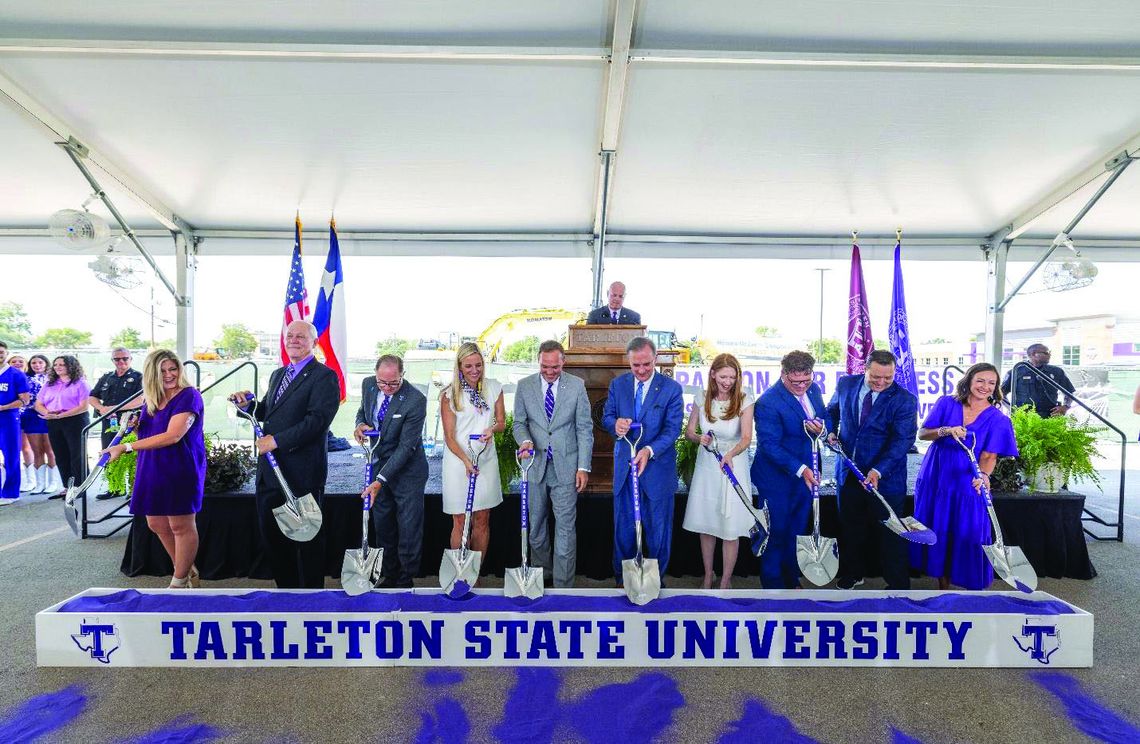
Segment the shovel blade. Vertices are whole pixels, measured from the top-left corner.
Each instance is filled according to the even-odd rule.
[[[383,550],[378,548],[370,549],[365,556],[363,549],[347,549],[342,563],[341,578],[342,588],[349,596],[357,596],[369,592],[376,587],[381,578],[381,573]]]
[[[323,517],[320,506],[311,494],[306,494],[296,499],[297,510],[292,509],[288,502],[272,510],[279,528],[285,536],[294,541],[301,542],[307,542],[313,539],[322,527]]]
[[[526,566],[506,569],[504,575],[504,596],[512,598],[524,596],[530,599],[537,599],[543,596],[544,592],[543,579],[543,572],[541,568]]]
[[[796,555],[798,564],[803,576],[814,585],[821,586],[828,584],[836,577],[839,567],[838,545],[836,538],[808,536],[796,536]]]
[[[937,534],[913,517],[902,517],[895,520],[888,520],[884,522],[887,527],[904,539],[913,543],[925,545],[933,545],[937,543]],[[896,521],[898,525],[891,525],[892,521]]]
[[[623,559],[622,564],[623,583],[627,597],[633,604],[644,605],[658,597],[661,589],[661,581],[658,560],[646,558],[639,559]]]
[[[751,551],[755,557],[760,557],[766,549],[770,535],[770,524],[766,502],[763,507],[758,511],[754,513],[755,522],[749,531],[749,542]]]
[[[75,535],[78,536],[80,532],[78,521],[78,510],[72,505],[65,502],[63,508],[65,519]]]
[[[1020,547],[1006,545],[1003,549],[994,544],[982,546],[992,565],[996,574],[1005,582],[1022,592],[1031,593],[1036,590],[1038,583],[1037,574]]]
[[[481,552],[476,551],[461,549],[445,549],[441,563],[439,574],[440,586],[449,597],[456,599],[466,595],[475,584],[479,576],[481,564]]]

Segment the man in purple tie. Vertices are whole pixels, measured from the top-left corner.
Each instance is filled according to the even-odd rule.
[[[356,414],[355,439],[362,444],[365,440],[364,432],[371,430],[380,432],[373,455],[372,471],[373,480],[366,490],[373,499],[371,523],[383,553],[382,588],[411,588],[421,563],[424,510],[424,493],[429,471],[422,444],[422,432],[426,416],[427,398],[412,384],[403,378],[403,363],[399,356],[383,355],[376,363],[374,376],[363,379],[361,405]]]
[[[552,575],[555,588],[572,588],[576,571],[576,497],[587,485],[593,448],[593,424],[584,382],[576,376],[564,373],[565,352],[560,343],[549,339],[539,346],[540,373],[520,379],[514,400],[513,433],[526,457],[536,457],[529,471],[530,491],[530,525],[529,538],[534,565],[542,567],[547,575]],[[549,528],[549,514],[554,513],[555,529],[552,561]]]
[[[837,430],[841,446],[866,478],[866,484],[877,488],[898,515],[905,517],[904,504],[907,488],[907,454],[917,435],[917,398],[895,382],[896,361],[891,351],[875,350],[869,356],[865,374],[840,378],[827,409],[831,439]],[[841,460],[836,461],[840,525],[840,566],[836,587],[847,590],[863,584],[866,570],[868,542],[877,542],[883,576],[889,589],[910,589],[907,543],[880,524],[888,516],[881,504],[850,471]]]
[[[641,319],[638,313],[623,306],[626,293],[626,287],[621,281],[614,281],[609,288],[607,298],[607,304],[592,310],[587,317],[587,324],[641,325]]]
[[[263,430],[263,436],[255,440],[259,456],[272,451],[286,480],[295,495],[312,494],[319,504],[323,495],[327,473],[327,432],[339,408],[340,398],[339,382],[335,373],[312,356],[318,332],[311,322],[298,320],[288,324],[285,333],[285,349],[291,363],[274,371],[262,400],[248,404]],[[257,470],[256,493],[259,526],[272,573],[279,588],[324,588],[325,549],[324,528],[309,542],[295,542],[286,537],[277,526],[272,510],[285,502],[284,494],[265,457],[260,457]],[[231,400],[245,408],[249,390],[232,394]]]

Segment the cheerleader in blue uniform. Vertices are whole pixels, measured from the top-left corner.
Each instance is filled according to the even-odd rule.
[[[47,374],[50,364],[46,356],[36,353],[29,358],[27,372],[31,398],[21,415],[21,428],[28,447],[32,450],[31,487],[22,486],[34,494],[49,492],[60,483],[54,455],[49,441],[47,422],[35,409],[35,404],[43,387],[47,382]]]
[[[0,340],[0,450],[2,454],[5,471],[3,486],[0,490],[0,504],[12,503],[19,498],[21,478],[21,447],[20,410],[30,399],[29,387],[26,374],[8,365],[8,345]]]

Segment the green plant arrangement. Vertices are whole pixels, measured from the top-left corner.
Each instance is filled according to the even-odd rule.
[[[1092,463],[1093,457],[1100,457],[1095,446],[1095,435],[1100,429],[1077,424],[1066,416],[1042,418],[1030,405],[1013,410],[1012,421],[1019,452],[1018,461],[1026,482],[1033,485],[1041,474],[1049,489],[1054,491],[1071,482],[1086,480],[1096,484],[1100,484],[1100,477]]]
[[[136,472],[137,464],[137,452],[124,452],[115,460],[107,465],[104,470],[104,477],[107,483],[108,492],[122,496],[131,493]],[[136,432],[132,432],[121,440],[121,443],[132,443],[138,440]]]
[[[682,432],[675,442],[675,446],[677,454],[677,470],[678,474],[687,487],[691,486],[693,476],[699,448],[699,444],[686,440],[683,429]]]
[[[205,439],[207,458],[207,469],[204,489],[206,493],[221,493],[238,490],[248,481],[256,467],[256,460],[249,446],[235,443],[220,444],[215,435],[207,435]]]
[[[513,433],[513,415],[508,413],[504,430],[495,434],[495,447],[497,453],[502,492],[507,494],[510,484],[521,474],[515,456],[518,446]]]
[[[995,468],[990,478],[991,490],[996,493],[1013,493],[1019,491],[1024,484],[1016,457],[1002,457],[997,460]]]

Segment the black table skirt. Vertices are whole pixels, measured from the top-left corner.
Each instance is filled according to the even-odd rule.
[[[1080,520],[1084,497],[1074,494],[1021,494],[995,497],[995,505],[1007,544],[1021,546],[1040,576],[1088,579],[1097,575],[1089,559]],[[204,579],[216,580],[245,577],[271,579],[256,526],[253,495],[249,494],[207,495],[197,521],[201,543],[196,563]],[[612,578],[613,500],[605,496],[589,496],[579,499],[577,522],[579,574],[594,579]],[[360,545],[360,501],[357,495],[328,494],[323,502],[327,576],[339,577],[345,549]],[[491,544],[483,560],[482,574],[502,576],[504,567],[520,564],[519,501],[516,494],[507,494],[504,503],[491,511]],[[134,517],[120,570],[127,576],[167,576],[172,572],[171,562],[142,517]],[[451,516],[443,514],[440,495],[425,495],[425,536],[420,576],[435,575],[450,536]],[[687,495],[676,494],[670,576],[702,576],[703,572],[698,536],[682,528]],[[821,533],[826,536],[838,536],[838,514],[834,495],[822,495],[821,500]],[[742,543],[734,575],[742,577],[759,576],[759,562]],[[880,568],[872,540],[866,575],[877,576]],[[912,513],[913,500],[906,498],[905,514]],[[720,575],[720,546],[714,563]]]

